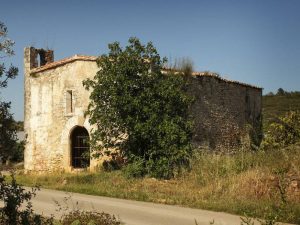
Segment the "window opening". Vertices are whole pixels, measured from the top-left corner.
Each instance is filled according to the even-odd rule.
[[[72,90],[68,90],[66,94],[66,111],[68,114],[73,113],[73,94]]]

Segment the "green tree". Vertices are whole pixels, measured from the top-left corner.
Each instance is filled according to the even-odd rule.
[[[91,135],[91,145],[98,155],[104,154],[111,155],[116,149],[127,162],[133,176],[139,176],[148,175],[161,178],[171,178],[182,168],[189,165],[189,160],[191,153],[191,134],[192,124],[188,116],[188,108],[191,102],[191,98],[184,91],[186,87],[186,79],[180,75],[162,73],[162,66],[167,60],[162,59],[151,42],[144,45],[136,38],[129,38],[129,44],[123,50],[117,42],[108,45],[110,52],[98,58],[97,62],[99,70],[93,80],[89,79],[84,82],[85,87],[92,90],[90,97],[90,102],[87,113],[90,117],[89,121],[95,128]]]
[[[281,88],[280,87],[277,91],[276,95],[285,95],[286,93],[286,91],[285,91]]]
[[[0,94],[0,154],[4,160],[8,160],[12,153],[13,154],[16,143],[16,128],[14,120],[12,115],[9,110],[10,110],[10,102],[6,102],[2,100]],[[17,68],[11,65],[7,68],[2,60],[7,57],[14,55],[14,51],[12,49],[14,42],[7,37],[7,28],[0,20],[0,80],[0,92],[2,88],[6,88],[9,80],[13,79],[17,76],[18,70]]]

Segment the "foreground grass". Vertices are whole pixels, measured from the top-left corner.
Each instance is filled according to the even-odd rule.
[[[127,179],[121,171],[90,173],[38,175],[21,175],[17,176],[17,181],[24,185],[40,185],[46,188],[96,195],[168,204],[173,204],[217,211],[222,211],[242,215],[246,214],[253,217],[267,218],[277,216],[279,221],[290,222],[300,224],[300,144],[289,147],[285,149],[266,152],[241,152],[235,155],[228,156],[204,153],[199,153],[195,155],[192,170],[183,174],[172,180],[158,180],[150,178],[136,179]],[[286,197],[286,204],[281,200]],[[280,190],[285,192],[280,194]],[[285,205],[282,211],[282,205]]]

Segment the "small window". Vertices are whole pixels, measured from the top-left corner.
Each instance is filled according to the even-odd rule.
[[[73,113],[73,95],[72,90],[68,90],[66,94],[66,113],[68,114]]]
[[[36,61],[35,59],[36,63],[36,67],[40,67],[41,65],[40,61],[40,57],[38,53],[36,56]]]

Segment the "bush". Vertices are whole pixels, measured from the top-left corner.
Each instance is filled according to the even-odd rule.
[[[4,207],[0,209],[0,225],[118,225],[122,223],[110,214],[103,213],[75,210],[72,211],[63,215],[60,220],[56,221],[53,217],[48,218],[34,213],[31,202],[30,203],[31,198],[35,196],[36,192],[40,188],[36,187],[30,191],[26,191],[21,185],[17,184],[13,173],[11,176],[10,182],[7,182],[5,176],[0,175],[0,200],[4,200]],[[26,205],[25,209],[21,211],[20,207],[24,202]]]
[[[121,169],[126,163],[126,162],[122,156],[117,152],[114,153],[111,153],[111,158],[106,160],[104,160],[103,164],[102,162],[102,166],[103,170],[108,172]]]
[[[14,162],[22,162],[24,159],[25,142],[26,141],[20,141],[22,142],[16,142],[14,149],[14,151],[12,153],[11,160]]]
[[[298,111],[290,111],[283,116],[278,118],[272,123],[270,125],[266,133],[265,132],[265,137],[262,143],[263,144],[263,148],[273,148],[284,147],[297,142],[300,140],[300,112]]]
[[[95,212],[91,212],[85,211],[75,210],[63,216],[58,224],[59,225],[120,225],[121,223],[119,220],[109,214],[102,212],[103,213]]]
[[[123,172],[124,170],[124,175],[128,178],[135,177],[133,178],[143,177],[146,173],[145,166],[145,161],[142,159],[136,158],[133,162],[129,164],[125,167],[124,166]]]
[[[32,189],[31,191],[26,191],[23,187],[16,183],[15,177],[13,173],[11,176],[11,182],[6,182],[5,176],[0,175],[0,200],[4,200],[4,207],[0,211],[0,224],[3,225],[53,225],[53,217],[47,218],[40,215],[36,215],[33,211],[31,201],[30,203],[31,198],[35,196],[38,189],[37,187]],[[20,208],[23,203],[26,203],[26,207],[25,210],[21,210]]]

